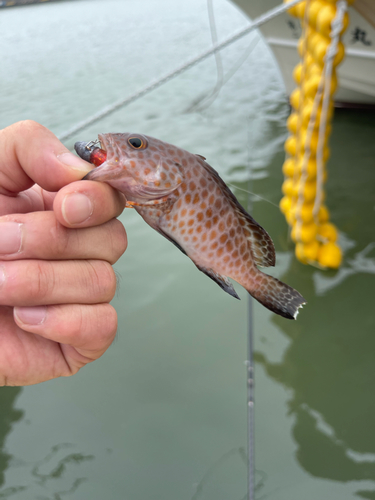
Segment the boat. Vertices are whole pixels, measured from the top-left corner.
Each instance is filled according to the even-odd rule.
[[[50,1],[52,0],[0,0],[0,8],[10,7],[19,6],[23,6],[27,5],[45,3]]]
[[[353,5],[349,7],[349,15],[350,23],[343,37],[343,41],[345,48],[345,59],[338,68],[339,87],[335,95],[335,106],[340,107],[375,107],[375,0],[356,0]],[[298,40],[301,34],[301,29],[299,20],[285,12],[263,25],[260,30],[276,59],[282,74],[288,96],[296,86],[293,78],[293,70],[299,61],[297,46]],[[280,4],[280,0],[230,0],[235,4],[251,19],[255,18]]]

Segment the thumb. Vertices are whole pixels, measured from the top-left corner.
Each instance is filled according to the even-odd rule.
[[[41,125],[31,120],[27,120],[12,125],[0,131],[0,149],[2,153],[0,157],[0,194],[13,195],[29,188],[36,183],[44,189],[53,192],[57,191],[62,187],[74,181],[80,180],[92,167],[89,163],[70,152],[57,138],[53,133]]]

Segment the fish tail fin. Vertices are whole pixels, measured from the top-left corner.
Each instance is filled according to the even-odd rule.
[[[296,319],[300,308],[307,302],[305,300],[299,292],[288,285],[273,277],[265,274],[260,271],[262,279],[254,281],[251,287],[245,287],[250,294],[252,296],[264,306],[273,312],[288,319]]]

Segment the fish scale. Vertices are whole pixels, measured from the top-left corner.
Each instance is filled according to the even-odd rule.
[[[128,206],[134,207],[148,224],[174,244],[192,260],[196,266],[232,296],[239,298],[228,278],[240,283],[252,296],[273,312],[289,319],[295,319],[299,309],[306,301],[296,290],[259,270],[257,266],[275,266],[275,252],[273,242],[268,234],[243,208],[216,171],[200,156],[154,138],[140,134],[118,133],[99,135],[99,139],[106,156],[105,162],[87,174],[84,179],[105,182],[124,193]],[[85,143],[78,143],[74,146],[81,157],[88,159]]]

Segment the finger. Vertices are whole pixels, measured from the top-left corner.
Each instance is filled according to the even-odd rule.
[[[62,224],[68,227],[83,227],[99,225],[111,219],[120,215],[125,206],[125,199],[123,194],[109,186],[108,184],[90,181],[83,181],[70,184],[61,189],[56,195],[54,200],[53,207],[57,220]]]
[[[19,260],[21,261],[0,261],[0,305],[13,306],[28,306],[73,303],[90,304],[108,302],[113,298],[116,288],[116,277],[111,265],[104,261],[99,260],[67,261]]]
[[[57,221],[53,212],[36,212],[28,214],[18,214],[0,217],[0,258],[4,260],[36,259],[45,260],[64,260],[93,259],[104,260],[113,265],[125,251],[127,246],[127,239],[124,227],[117,219],[113,219],[106,223],[99,226],[79,229],[68,229]]]
[[[16,213],[26,213],[36,211],[41,211],[45,209],[45,205],[43,197],[43,193],[40,187],[35,184],[33,187],[23,192],[19,193],[14,196],[0,194],[0,216]]]
[[[50,306],[28,307],[14,307],[14,320],[21,329],[61,344],[62,351],[68,364],[79,368],[85,364],[100,357],[111,344],[115,336],[117,328],[117,315],[115,309],[108,303],[92,305],[83,305],[79,304]]]
[[[48,191],[56,191],[71,182],[81,179],[86,173],[92,169],[91,165],[69,151],[56,137],[53,133],[38,123],[29,120],[17,123],[0,131],[0,147],[1,151],[0,164],[0,194],[9,195],[23,191],[29,188],[35,183]]]

